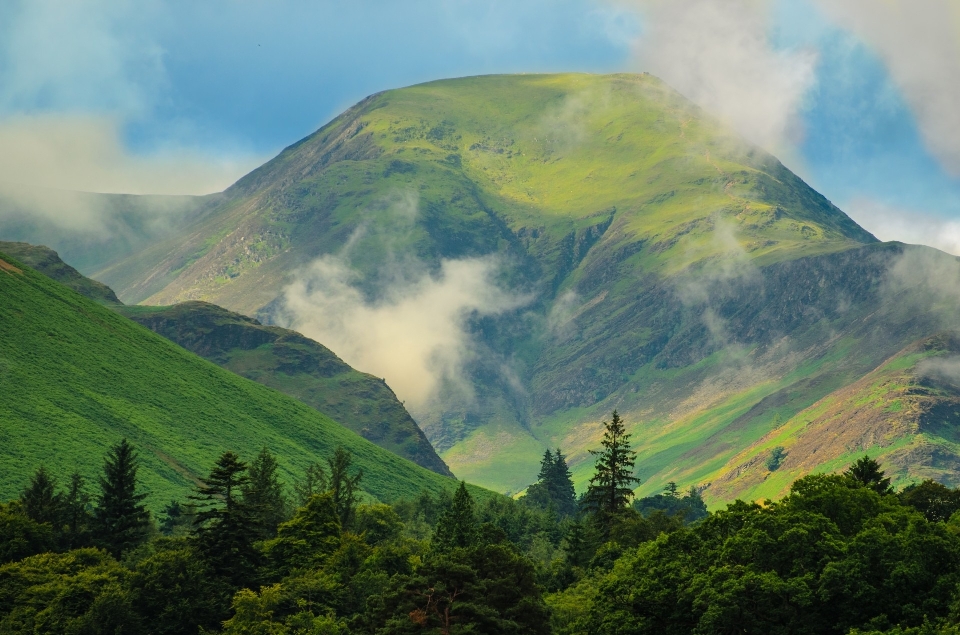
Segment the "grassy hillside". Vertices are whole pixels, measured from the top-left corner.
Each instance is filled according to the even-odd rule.
[[[50,278],[55,280],[82,295],[103,304],[119,306],[120,302],[113,290],[98,281],[85,277],[78,271],[63,261],[55,251],[43,246],[37,246],[22,242],[8,242],[0,241],[0,251],[16,259]]]
[[[293,331],[272,326],[264,326],[255,320],[204,302],[186,302],[169,307],[137,306],[114,307],[118,312],[221,367],[298,399],[379,446],[444,476],[453,476],[407,411],[383,380],[355,370],[341,360],[329,349]]]
[[[223,450],[232,449],[251,459],[264,444],[277,454],[285,477],[288,481],[312,461],[321,460],[341,445],[349,449],[364,472],[363,488],[380,500],[412,495],[424,488],[435,491],[453,486],[453,481],[385,451],[296,400],[215,366],[106,308],[33,271],[9,256],[0,255],[0,418],[0,455],[5,468],[0,478],[0,497],[13,497],[40,463],[62,477],[77,466],[89,477],[97,475],[105,448],[125,436],[141,450],[143,465],[140,473],[154,509],[173,497],[184,497]]]
[[[562,447],[571,457],[578,486],[584,486],[593,465],[588,450],[598,445],[602,421],[615,407],[625,416],[639,451],[640,494],[656,492],[668,482],[706,487],[705,497],[715,503],[713,482],[739,453],[828,394],[856,382],[912,342],[958,326],[955,297],[935,281],[958,278],[958,261],[938,252],[879,242],[771,156],[746,143],[652,76],[568,74],[476,77],[434,82],[372,95],[232,186],[179,235],[99,273],[125,298],[157,305],[201,298],[265,320],[283,312],[278,296],[301,268],[322,255],[338,254],[352,269],[351,283],[372,305],[391,294],[398,263],[413,263],[435,274],[443,261],[495,254],[501,266],[498,284],[531,300],[517,311],[469,320],[474,353],[466,370],[473,398],[447,396],[413,414],[457,475],[502,491],[516,491],[534,480],[543,447]],[[920,475],[932,462],[919,462],[905,478]]]

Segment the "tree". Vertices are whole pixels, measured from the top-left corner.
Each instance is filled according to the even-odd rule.
[[[86,490],[85,480],[79,473],[75,472],[70,476],[70,486],[62,498],[62,529],[61,542],[64,549],[69,550],[89,546],[92,538],[91,533],[91,526],[93,519],[90,510],[91,497]]]
[[[602,524],[608,527],[614,515],[628,505],[633,494],[631,485],[639,483],[639,479],[633,476],[636,454],[631,448],[629,435],[625,430],[623,422],[615,409],[610,422],[604,422],[605,432],[601,441],[602,449],[590,452],[597,457],[594,476],[590,480],[584,501],[587,508],[595,513]]]
[[[349,452],[342,447],[338,447],[333,456],[328,461],[330,473],[329,490],[333,496],[335,506],[343,527],[347,529],[351,526],[358,500],[359,486],[362,476],[362,470],[358,470],[356,474],[351,475],[352,458]]]
[[[921,513],[931,522],[946,522],[955,512],[960,511],[960,491],[949,488],[931,479],[927,479],[921,483],[909,485],[899,495],[901,502],[905,505],[912,507]]]
[[[433,546],[435,550],[444,551],[455,548],[465,548],[476,544],[478,537],[478,524],[476,519],[474,502],[466,488],[465,483],[462,480],[452,502],[439,519],[434,533]]]
[[[274,457],[265,446],[248,468],[249,482],[242,488],[244,501],[250,508],[256,520],[261,540],[275,536],[279,524],[287,519],[288,504],[283,489],[283,485],[280,481],[277,473],[278,463]]]
[[[44,467],[40,466],[31,478],[29,484],[22,492],[20,498],[23,510],[29,518],[39,523],[49,523],[56,531],[59,527],[62,506],[62,494],[57,491],[56,479],[50,475]]]
[[[311,497],[316,494],[320,494],[328,490],[329,483],[326,472],[319,463],[313,462],[307,466],[302,479],[295,479],[293,487],[297,501],[297,506],[301,507],[307,504]]]
[[[195,534],[199,551],[215,573],[230,581],[236,587],[248,586],[253,579],[259,558],[253,543],[258,539],[258,529],[256,519],[241,494],[242,488],[248,484],[247,466],[235,452],[227,451],[221,455],[207,478],[201,480],[202,484],[192,499],[198,502],[198,510],[195,523]]]
[[[882,495],[894,493],[891,484],[891,479],[885,476],[885,472],[880,468],[880,464],[869,456],[865,455],[844,472],[844,475],[861,485],[869,488]]]
[[[562,517],[570,517],[576,513],[576,497],[572,477],[564,457],[559,448],[553,454],[547,449],[541,462],[541,467],[537,482],[529,487],[524,498],[525,502],[535,508],[542,509],[548,509],[552,507],[557,514]]]
[[[147,494],[138,493],[137,471],[139,462],[137,452],[125,438],[109,450],[104,460],[103,473],[99,480],[100,491],[94,511],[94,521],[96,541],[118,559],[123,553],[140,544],[146,539],[150,524],[150,514],[142,503]]]
[[[295,570],[316,568],[340,546],[341,527],[332,494],[328,492],[312,496],[305,506],[298,508],[292,519],[280,524],[276,538],[266,541],[262,547],[271,563],[274,574],[278,577],[290,575]]]

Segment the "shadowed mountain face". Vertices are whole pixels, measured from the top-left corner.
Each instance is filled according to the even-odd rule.
[[[561,447],[569,454],[578,486],[587,480],[604,418],[615,407],[624,415],[639,450],[640,495],[659,491],[667,481],[704,487],[708,501],[736,455],[832,392],[859,380],[911,343],[957,327],[955,294],[940,281],[958,279],[957,260],[931,250],[880,243],[771,156],[745,143],[650,75],[528,75],[479,77],[435,82],[373,95],[212,199],[179,234],[98,272],[126,300],[159,304],[201,299],[295,329],[330,346],[350,365],[387,378],[457,475],[505,491],[533,482],[544,447]],[[765,495],[765,486],[723,489]],[[902,481],[922,472],[910,469],[898,476]]]

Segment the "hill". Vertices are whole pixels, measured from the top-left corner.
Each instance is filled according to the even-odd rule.
[[[186,302],[168,307],[140,306],[124,306],[114,308],[121,314],[225,369],[296,398],[379,446],[444,476],[454,476],[439,457],[419,427],[383,380],[355,370],[322,345],[294,331],[261,324],[257,321],[205,302]]]
[[[296,398],[385,449],[445,476],[453,476],[407,411],[382,379],[355,371],[325,347],[295,332],[275,327],[265,327],[256,321],[207,303],[189,302],[169,307],[149,307],[123,306],[109,287],[84,276],[61,260],[56,252],[46,247],[0,241],[0,250],[84,296],[106,305],[183,347],[233,372]]]
[[[440,81],[372,95],[224,191],[177,234],[97,273],[126,300],[158,304],[200,299],[299,330],[331,345],[346,362],[390,381],[455,474],[502,491],[516,491],[534,480],[544,447],[562,447],[570,456],[579,487],[588,479],[603,420],[616,407],[625,418],[640,452],[638,494],[655,493],[669,481],[703,487],[707,501],[718,502],[712,484],[728,461],[828,394],[858,381],[911,343],[957,327],[955,295],[936,281],[957,278],[957,260],[932,250],[880,243],[773,157],[745,142],[652,76],[566,74],[475,77]],[[318,317],[346,314],[372,320],[383,307],[405,307],[432,297],[440,314],[455,295],[422,294],[457,282],[464,299],[444,325],[464,330],[451,354],[422,362],[448,372],[429,399],[412,400],[399,386],[414,366],[375,356],[389,339],[370,328],[334,344],[318,326]],[[455,277],[469,264],[487,278]],[[919,464],[901,478],[915,478],[930,466]],[[359,342],[369,350],[348,350]]]
[[[226,371],[23,265],[8,255],[0,255],[0,384],[0,453],[5,469],[0,478],[0,496],[13,498],[40,463],[62,478],[79,463],[87,477],[96,477],[105,448],[125,436],[141,450],[142,462],[141,477],[155,509],[173,497],[184,498],[223,450],[231,449],[250,459],[265,445],[278,455],[283,475],[288,482],[313,461],[321,461],[340,445],[349,450],[364,473],[363,487],[370,495],[385,500],[453,487],[455,482],[385,451],[295,399]]]
[[[52,279],[56,280],[79,294],[103,304],[119,306],[120,302],[113,290],[101,283],[84,276],[77,270],[63,261],[55,251],[43,246],[37,246],[22,242],[8,242],[0,241],[0,251],[16,259]]]

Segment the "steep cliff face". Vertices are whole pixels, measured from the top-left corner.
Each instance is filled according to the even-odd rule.
[[[272,326],[264,326],[255,320],[205,302],[188,302],[168,307],[118,306],[120,313],[187,349],[229,370],[294,397],[378,445],[446,477],[453,475],[393,392],[382,379],[354,370],[327,348],[293,331]]]

